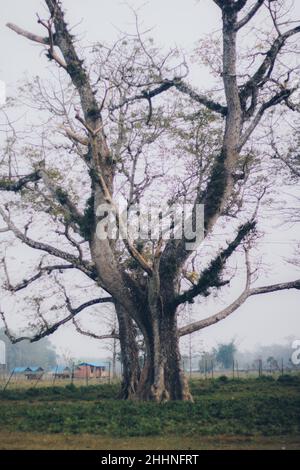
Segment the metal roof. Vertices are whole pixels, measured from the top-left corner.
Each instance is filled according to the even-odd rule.
[[[36,372],[41,371],[41,373],[44,369],[40,367],[32,366],[26,366],[28,367],[22,366],[24,367],[16,367],[13,369],[14,373]]]
[[[30,367],[16,367],[12,370],[16,373],[18,373],[31,372],[31,371]]]
[[[83,362],[77,365],[80,367],[81,366],[89,366],[98,368],[101,367],[107,367],[109,364],[109,362],[100,362],[96,363],[90,362]]]

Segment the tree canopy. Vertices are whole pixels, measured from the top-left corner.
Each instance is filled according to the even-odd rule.
[[[291,20],[283,2],[238,0],[212,1],[209,8],[218,8],[222,33],[222,50],[220,54],[217,87],[203,91],[190,84],[188,62],[175,50],[164,53],[137,28],[136,36],[123,37],[112,45],[97,43],[86,53],[80,49],[69,25],[61,1],[45,0],[48,18],[37,17],[41,35],[34,34],[12,23],[6,25],[14,32],[40,45],[57,71],[54,82],[43,84],[39,78],[25,88],[29,104],[41,118],[39,125],[33,122],[30,133],[21,136],[8,119],[11,135],[5,146],[0,187],[4,196],[0,211],[3,223],[1,231],[10,243],[18,241],[37,254],[32,273],[22,279],[12,280],[11,257],[3,255],[4,286],[9,296],[24,295],[36,319],[22,336],[12,333],[4,306],[0,312],[7,334],[13,342],[26,338],[36,341],[56,331],[61,326],[73,320],[81,312],[96,305],[113,304],[118,317],[119,331],[98,337],[118,336],[126,370],[137,368],[136,327],[143,335],[146,353],[143,368],[127,376],[125,396],[162,401],[177,399],[191,400],[187,382],[181,369],[179,338],[226,319],[251,296],[289,289],[300,289],[300,279],[269,285],[258,284],[251,251],[257,240],[260,204],[267,194],[277,159],[268,158],[269,142],[260,140],[272,112],[282,117],[298,112],[296,70],[289,58],[297,52],[297,39],[300,27]],[[230,286],[229,261],[237,252],[243,270],[244,288],[232,303],[209,317],[178,327],[178,320],[184,304],[193,302]],[[165,237],[161,229],[156,237],[146,237],[144,233],[135,238],[126,232],[123,216],[131,213],[129,209],[139,205],[138,215],[165,201],[156,224],[171,212],[170,237]],[[192,207],[188,219],[194,231],[193,237],[185,233],[176,238],[174,205],[184,208],[188,204]],[[225,225],[230,226],[230,238],[215,244],[206,263],[207,245]],[[251,27],[260,14],[265,15],[264,43],[261,47]],[[242,33],[251,30],[252,49],[242,52],[239,48]],[[200,232],[199,208],[203,209],[203,243],[199,244],[196,232]],[[113,216],[117,238],[111,236],[107,211]],[[41,295],[23,294],[33,286],[40,286]],[[117,204],[120,198],[128,204],[124,214]],[[48,296],[42,286],[50,282],[52,291]],[[74,289],[74,277],[83,290]],[[202,60],[208,51],[202,50]]]

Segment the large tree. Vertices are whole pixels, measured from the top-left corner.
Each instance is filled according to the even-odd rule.
[[[77,50],[60,1],[44,0],[50,13],[47,20],[37,19],[46,36],[38,36],[10,23],[10,29],[45,48],[49,60],[55,63],[68,78],[68,100],[60,100],[63,122],[59,123],[63,141],[51,133],[51,119],[48,124],[48,132],[43,134],[38,160],[34,152],[35,146],[23,149],[22,172],[11,164],[11,153],[7,172],[0,182],[0,187],[6,194],[0,213],[5,225],[1,231],[8,231],[30,248],[47,254],[49,263],[40,263],[37,272],[17,287],[27,287],[47,273],[76,270],[89,278],[104,294],[74,309],[67,289],[57,280],[70,315],[52,325],[42,312],[41,299],[35,299],[41,329],[35,338],[51,333],[86,307],[107,302],[115,304],[119,324],[119,333],[123,358],[137,357],[134,327],[138,328],[144,338],[145,362],[140,375],[131,370],[125,382],[131,381],[128,396],[159,401],[192,399],[180,364],[179,337],[199,330],[226,318],[251,296],[286,289],[300,289],[300,280],[261,287],[252,287],[249,252],[250,242],[256,228],[257,209],[251,205],[248,220],[242,204],[247,200],[247,189],[260,200],[263,193],[257,177],[257,165],[263,167],[265,153],[261,150],[252,156],[247,144],[270,109],[284,104],[289,111],[295,108],[292,97],[295,91],[293,67],[284,67],[279,59],[300,27],[282,20],[276,5],[283,2],[235,0],[214,1],[221,13],[223,46],[221,78],[225,94],[199,93],[186,82],[186,66],[185,62],[174,68],[175,55],[164,57],[137,32],[137,45],[128,53],[128,38],[111,48],[95,45],[96,62],[89,70]],[[186,239],[131,240],[129,236],[122,241],[98,236],[97,225],[103,218],[96,209],[105,206],[115,211],[116,193],[122,193],[130,206],[137,202],[166,198],[166,204],[191,202],[193,206],[192,220],[195,226],[197,205],[204,205],[204,238],[212,237],[220,221],[233,216],[241,221],[227,245],[211,255],[210,263],[204,267],[196,263],[197,271],[188,268],[194,261]],[[231,255],[242,246],[245,252],[246,279],[244,291],[225,309],[206,319],[178,328],[177,317],[182,305],[208,295],[213,289],[229,284],[223,277],[224,268]],[[246,71],[237,53],[237,35],[253,21],[263,7],[267,8],[271,21],[268,41],[264,50],[249,56]],[[50,243],[46,233],[43,242],[34,238],[33,220],[43,223],[49,218],[59,226],[55,231],[69,243],[66,250],[64,243]],[[9,193],[15,193],[29,211],[27,220],[17,223],[13,216],[17,209],[9,204]],[[80,169],[80,176],[67,185],[70,160]],[[53,168],[54,148],[63,179]],[[173,165],[176,156],[180,162],[175,172],[165,168]],[[123,231],[122,219],[117,213],[116,224],[119,231]],[[59,122],[60,109],[52,106],[52,112]],[[43,104],[52,101],[48,89]],[[9,332],[6,316],[2,311],[2,318]],[[192,157],[186,166],[184,156]],[[47,153],[52,151],[51,166]],[[202,131],[210,125],[210,133]],[[45,235],[40,228],[39,239]],[[170,161],[163,161],[166,154]]]

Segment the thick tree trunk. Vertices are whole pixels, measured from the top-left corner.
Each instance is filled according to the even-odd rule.
[[[140,377],[139,349],[136,339],[136,328],[131,318],[121,304],[116,303],[115,305],[119,326],[119,332],[121,352],[122,372],[122,378],[121,391],[118,398],[125,399],[132,399],[136,398],[136,394]]]
[[[177,323],[174,311],[168,315],[165,311],[163,316],[151,320],[150,324],[144,334],[146,349],[146,360],[141,375],[137,392],[137,398],[143,400],[152,400],[158,402],[163,402],[171,400],[179,400],[192,401],[187,380],[181,367],[181,360],[179,348],[179,339],[177,331]]]

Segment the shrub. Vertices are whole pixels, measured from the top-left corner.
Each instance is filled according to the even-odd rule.
[[[229,380],[227,376],[223,375],[219,376],[216,380],[222,383],[227,383]]]
[[[275,380],[273,376],[262,375],[258,377],[257,376],[256,380],[264,382],[274,382]]]
[[[300,386],[300,377],[298,376],[285,374],[280,376],[279,376],[277,380],[279,383],[289,385],[299,384]]]

